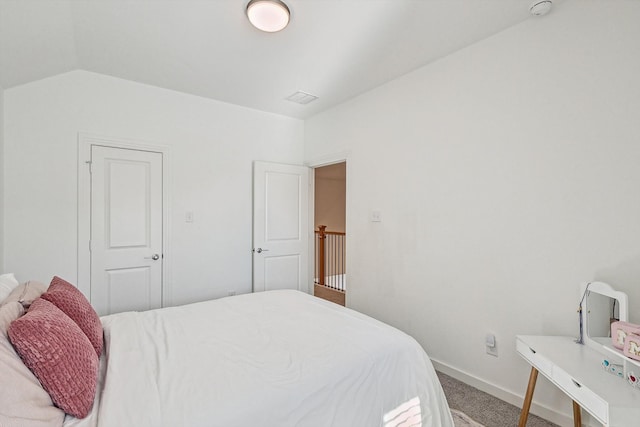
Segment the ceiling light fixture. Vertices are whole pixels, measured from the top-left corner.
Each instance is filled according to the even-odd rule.
[[[551,10],[552,6],[552,0],[534,0],[531,4],[529,8],[530,13],[535,16],[541,16],[547,14]]]
[[[276,32],[282,30],[288,25],[290,18],[290,11],[286,4],[279,0],[252,0],[247,4],[246,13],[248,18],[252,25],[260,30],[267,32]]]

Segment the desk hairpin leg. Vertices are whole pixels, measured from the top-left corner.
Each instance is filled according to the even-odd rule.
[[[579,404],[577,402],[573,401],[573,409],[574,423],[574,427],[580,427],[582,426],[581,419],[581,408]]]
[[[534,392],[538,374],[538,370],[534,367],[532,367],[531,371],[528,385],[518,425],[518,427],[526,427],[526,425]],[[581,407],[577,402],[573,401],[573,409],[574,427],[581,427]]]
[[[532,367],[529,379],[529,381],[523,405],[519,422],[517,427],[525,427],[526,425],[532,400],[538,374],[538,370],[534,367]]]

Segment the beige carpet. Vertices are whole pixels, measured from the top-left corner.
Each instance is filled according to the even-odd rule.
[[[444,374],[437,372],[449,405],[452,411],[456,410],[462,413],[466,414],[474,420],[474,424],[464,424],[462,419],[459,424],[456,418],[456,426],[467,426],[476,427],[480,426],[495,427],[512,427],[518,424],[520,413],[520,408],[509,404],[497,398],[472,387]],[[526,427],[558,427],[557,425],[530,414]],[[526,387],[526,380],[523,386]]]
[[[484,427],[484,426],[476,422],[469,417],[461,411],[454,410],[452,409],[451,411],[454,422],[455,427]]]

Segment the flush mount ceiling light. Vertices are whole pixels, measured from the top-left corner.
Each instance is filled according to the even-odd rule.
[[[541,16],[547,14],[551,10],[552,6],[552,0],[534,0],[531,4],[529,8],[530,13],[535,16]]]
[[[290,17],[290,11],[286,4],[279,0],[252,0],[247,4],[246,13],[248,18],[252,25],[261,30],[267,32],[276,32],[282,30],[288,25]]]

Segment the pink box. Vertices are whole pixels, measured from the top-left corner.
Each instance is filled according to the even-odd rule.
[[[640,335],[630,334],[626,337],[623,351],[624,355],[628,357],[636,360],[640,360]]]
[[[612,345],[618,349],[623,350],[625,347],[625,338],[630,334],[640,335],[640,325],[622,321],[616,321],[611,324],[611,329]]]

